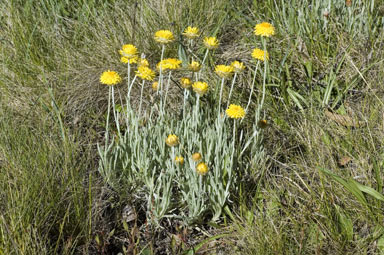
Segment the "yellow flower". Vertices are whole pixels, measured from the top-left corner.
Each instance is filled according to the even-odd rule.
[[[172,42],[175,39],[172,32],[168,30],[160,30],[156,32],[154,38],[157,42],[164,44]]]
[[[193,39],[199,36],[199,29],[196,27],[194,27],[188,26],[185,30],[183,34],[185,36],[189,38],[189,39]]]
[[[204,40],[204,44],[206,48],[210,49],[214,49],[218,48],[219,44],[218,39],[217,41],[216,37],[205,37]]]
[[[265,60],[265,56],[267,60],[269,60],[269,56],[268,52],[264,52],[263,50],[257,48],[253,50],[252,55],[253,58],[263,61]]]
[[[180,64],[183,62],[181,60],[173,58],[168,58],[163,60],[157,64],[157,68],[159,71],[161,67],[162,71],[166,71],[167,69],[172,70],[174,70],[180,68]]]
[[[158,89],[159,82],[158,84],[157,80],[156,82],[153,82],[152,85],[152,89],[155,91],[159,90]]]
[[[176,163],[179,163],[181,166],[184,162],[184,158],[181,156],[176,156],[175,159]]]
[[[234,119],[243,118],[245,115],[245,111],[241,106],[237,105],[231,104],[227,110],[226,111],[227,116],[231,118],[236,118]]]
[[[141,78],[141,79],[146,80],[152,81],[153,80],[155,76],[155,72],[149,68],[145,66],[139,66],[137,72],[136,70],[136,75]]]
[[[102,84],[109,85],[113,85],[117,84],[121,82],[121,78],[117,72],[108,70],[106,71],[104,71],[100,77],[100,81]]]
[[[138,51],[136,47],[134,45],[130,44],[126,44],[122,46],[122,50],[119,50],[120,55],[129,59],[133,58],[137,58],[137,55]]]
[[[193,61],[188,65],[188,69],[193,72],[198,72],[201,68],[201,67],[200,63],[196,62],[197,61]]]
[[[140,60],[138,60],[138,65],[140,66],[144,66],[149,67],[149,63],[147,59],[143,58],[140,58]]]
[[[227,78],[231,77],[234,71],[234,67],[232,66],[221,65],[217,65],[215,68],[215,72],[222,78]]]
[[[231,64],[232,67],[234,67],[234,72],[239,73],[243,71],[244,71],[245,67],[245,65],[241,62],[237,61],[233,61]]]
[[[120,62],[127,64],[129,62],[131,64],[137,63],[138,59],[137,57],[133,58],[130,58],[122,56],[120,60],[122,61]]]
[[[275,29],[270,23],[264,22],[263,23],[257,24],[254,29],[254,33],[255,35],[259,35],[265,37],[269,37],[275,34]]]
[[[177,136],[173,134],[170,134],[165,141],[167,145],[171,147],[175,146],[179,144],[179,140]]]
[[[202,156],[201,154],[197,152],[197,153],[192,154],[192,157],[193,161],[197,162],[197,161],[201,160]]]
[[[191,85],[191,80],[189,78],[183,77],[180,79],[181,85],[184,89],[188,89]]]
[[[208,90],[208,84],[205,82],[194,82],[192,86],[193,90],[201,96],[203,96]]]
[[[199,163],[196,168],[196,172],[201,175],[206,175],[208,171],[208,166],[203,162],[201,163]]]

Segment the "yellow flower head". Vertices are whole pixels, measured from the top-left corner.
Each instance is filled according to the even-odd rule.
[[[259,35],[265,37],[269,37],[275,34],[275,28],[270,23],[264,22],[259,24],[258,23],[255,27],[254,32],[255,35]]]
[[[127,63],[129,62],[131,64],[137,63],[138,59],[138,57],[130,58],[122,56],[120,59],[122,63],[128,64]]]
[[[143,58],[140,58],[140,60],[138,60],[138,65],[140,66],[144,66],[149,67],[149,63],[147,59]]]
[[[252,55],[253,58],[256,59],[263,61],[264,61],[266,57],[267,60],[269,60],[269,56],[268,52],[264,52],[263,50],[257,48],[253,50]]]
[[[167,145],[171,147],[176,146],[179,144],[179,140],[177,136],[173,134],[170,134],[165,141]]]
[[[201,67],[200,63],[196,62],[197,61],[193,61],[188,65],[188,69],[193,72],[198,72],[201,68]]]
[[[153,82],[152,85],[152,89],[155,91],[159,90],[158,89],[159,82],[158,84],[157,80],[156,82]]]
[[[192,86],[193,90],[201,96],[203,96],[208,90],[208,84],[205,82],[194,82]]]
[[[194,27],[188,26],[185,30],[183,34],[185,36],[189,38],[189,39],[193,39],[199,36],[199,29],[196,27]]]
[[[232,66],[221,65],[217,65],[215,68],[215,70],[216,74],[217,74],[222,78],[227,78],[231,77],[234,71],[234,67]]]
[[[117,72],[108,70],[106,71],[104,71],[100,77],[100,81],[102,84],[109,85],[113,85],[117,84],[121,82],[121,78]]]
[[[175,159],[176,163],[180,164],[181,166],[184,162],[184,158],[181,156],[176,156]]]
[[[206,175],[208,172],[208,166],[203,162],[201,163],[199,163],[196,168],[196,172],[200,175]]]
[[[171,42],[175,39],[172,32],[168,30],[160,30],[156,32],[154,38],[157,42],[164,44],[170,43]]]
[[[197,152],[197,153],[192,154],[192,158],[194,162],[195,161],[196,162],[201,160],[202,156],[201,154]]]
[[[216,37],[205,37],[204,40],[204,44],[206,48],[210,49],[214,49],[218,48],[219,44],[218,39],[217,41]]]
[[[153,80],[155,76],[155,72],[149,68],[145,66],[138,66],[138,70],[136,71],[136,75],[142,79],[145,80],[151,81]]]
[[[245,111],[241,106],[237,105],[231,104],[227,110],[226,111],[227,116],[231,118],[236,118],[234,119],[243,118],[245,115]]]
[[[120,55],[129,59],[133,58],[137,58],[137,55],[138,51],[136,47],[134,45],[130,44],[126,44],[122,46],[122,50],[119,50]]]
[[[157,68],[159,71],[161,67],[162,71],[170,70],[174,70],[180,68],[180,64],[183,62],[181,60],[173,58],[168,58],[163,60],[157,64]]]
[[[191,85],[191,80],[189,78],[183,77],[180,79],[181,85],[184,89],[188,89]]]
[[[245,65],[241,62],[237,61],[233,61],[231,64],[232,67],[234,67],[234,72],[239,73],[243,71],[244,71],[245,67]]]

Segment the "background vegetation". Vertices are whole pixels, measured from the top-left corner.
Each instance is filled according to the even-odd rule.
[[[181,254],[212,254],[232,252],[242,254],[384,254],[383,202],[384,132],[383,91],[384,63],[384,2],[379,0],[326,1],[292,0],[241,1],[229,0],[160,0],[156,1],[80,0],[73,1],[41,0],[37,1],[5,0],[0,6],[0,228],[0,254]],[[216,53],[220,59],[231,61],[237,59],[251,65],[250,49],[258,44],[252,35],[254,24],[267,20],[276,27],[276,35],[269,41],[270,67],[264,114],[268,124],[264,130],[265,161],[243,180],[238,194],[233,194],[231,207],[218,224],[205,224],[187,227],[172,222],[159,229],[150,227],[140,215],[135,222],[124,223],[123,216],[130,204],[139,215],[142,207],[106,186],[97,171],[98,161],[96,143],[102,142],[107,104],[107,88],[98,82],[101,72],[108,68],[125,67],[119,63],[118,50],[124,43],[133,43],[150,58],[159,58],[161,48],[151,37],[157,29],[171,29],[177,36],[190,24],[198,26],[205,35],[216,35],[222,44]],[[235,92],[237,99],[245,101],[250,88],[238,87]],[[177,43],[172,52],[177,56]]]

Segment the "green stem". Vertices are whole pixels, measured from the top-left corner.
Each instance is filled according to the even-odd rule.
[[[145,81],[144,79],[142,82],[141,92],[140,99],[139,110],[138,114],[140,115],[141,114],[142,102],[143,92]]]
[[[230,100],[234,85],[235,81],[237,77],[237,73],[235,73],[234,76],[234,78],[233,78],[229,94],[228,98],[227,107],[228,109],[230,101]]]
[[[219,97],[218,112],[218,119],[220,116],[220,111],[221,105],[222,95],[223,89],[225,78],[222,78],[221,84]]]
[[[171,75],[171,71],[170,71],[168,76],[166,88],[165,95],[164,103],[164,107],[166,106],[167,96],[169,88],[170,81]]]
[[[265,98],[266,88],[266,81],[267,69],[268,63],[266,47],[266,41],[264,38],[262,39],[264,50],[264,66],[263,81],[263,85],[262,98],[260,104],[260,111],[263,106]]]
[[[111,98],[112,90],[112,86],[109,86],[108,104],[107,115],[106,125],[105,142],[105,155],[107,152],[108,143],[109,137],[109,126],[110,110]]]
[[[251,87],[251,91],[247,105],[245,111],[247,113],[248,108],[250,104],[253,92],[255,82],[258,68],[260,61],[258,61],[254,72],[254,76]]]
[[[207,49],[202,62],[201,64],[201,68],[198,74],[198,75],[199,80],[201,77],[201,72],[204,66],[204,64],[209,52],[209,49]]]
[[[118,116],[118,111],[117,113],[115,105],[114,92],[114,87],[112,86],[111,85],[112,89],[112,100],[113,112],[116,125],[118,133],[119,138],[120,136],[120,128]]]

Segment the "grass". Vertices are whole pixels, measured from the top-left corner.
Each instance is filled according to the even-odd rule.
[[[381,49],[383,44],[384,2],[355,0],[347,7],[345,1],[314,1],[292,0],[289,5],[284,0],[266,1],[148,1],[58,1],[54,0],[20,1],[6,1],[0,7],[0,153],[0,254],[172,254],[218,254],[232,251],[241,254],[384,254],[383,202],[380,195],[383,191],[383,100],[384,54]],[[276,35],[268,40],[270,59],[263,116],[268,124],[263,130],[265,159],[255,166],[245,170],[239,186],[219,222],[187,226],[175,221],[164,223],[160,229],[146,223],[144,203],[117,192],[104,182],[98,172],[97,144],[103,142],[108,90],[98,82],[101,71],[114,68],[123,73],[126,68],[119,63],[118,49],[125,43],[133,43],[151,59],[160,59],[161,47],[150,37],[158,29],[170,29],[177,35],[190,24],[198,26],[204,35],[216,35],[221,43],[215,58],[210,58],[208,64],[213,67],[220,58],[220,65],[237,59],[252,67],[250,49],[263,46],[253,34],[253,25],[263,21],[271,22],[276,27]],[[236,100],[246,106],[253,77],[250,72],[240,78],[233,95]],[[138,215],[136,221],[124,223],[122,212],[131,206]],[[167,49],[166,54],[176,56],[183,45],[177,42]],[[261,84],[256,84],[256,94],[260,94]],[[118,87],[118,93],[126,94],[125,89]],[[245,129],[256,123],[247,122]],[[139,96],[138,88],[131,93]],[[150,101],[144,101],[147,108]]]

